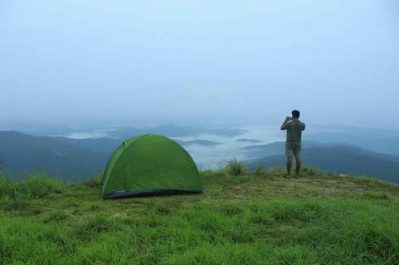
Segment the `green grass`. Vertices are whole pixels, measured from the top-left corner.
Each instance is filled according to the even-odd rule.
[[[101,200],[98,188],[98,177],[83,182],[66,184],[58,180],[43,176],[32,177],[22,182],[15,182],[6,177],[0,177],[0,264],[184,264],[235,264],[240,265],[251,264],[399,264],[399,187],[372,179],[345,177],[332,175],[328,176],[317,170],[305,168],[300,179],[282,179],[283,169],[261,170],[251,175],[231,176],[227,169],[202,172],[205,189],[202,195],[163,196],[112,200]]]

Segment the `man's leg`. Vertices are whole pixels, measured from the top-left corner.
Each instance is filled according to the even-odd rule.
[[[292,161],[294,154],[293,149],[290,145],[286,144],[286,148],[285,151],[287,160],[287,164],[286,166],[287,172],[286,177],[288,178],[290,176],[292,165]]]
[[[289,177],[291,172],[292,164],[292,156],[287,156],[287,173],[286,177]]]
[[[301,161],[300,157],[296,157],[296,177],[300,177],[299,176],[301,168]]]
[[[299,147],[295,149],[294,152],[296,163],[296,177],[299,177],[301,168],[301,155],[300,157],[301,152],[301,148]]]

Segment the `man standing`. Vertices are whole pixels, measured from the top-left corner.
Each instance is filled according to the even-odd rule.
[[[292,110],[292,117],[287,117],[281,127],[281,130],[287,130],[286,145],[287,169],[287,179],[290,175],[292,164],[292,160],[295,156],[296,164],[296,177],[299,177],[301,166],[301,160],[300,156],[301,152],[301,139],[302,131],[305,130],[305,124],[299,120],[300,114],[299,110]]]

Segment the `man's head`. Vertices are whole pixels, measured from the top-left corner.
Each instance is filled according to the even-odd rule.
[[[292,118],[294,118],[298,119],[300,116],[300,112],[297,110],[293,110],[292,113]]]

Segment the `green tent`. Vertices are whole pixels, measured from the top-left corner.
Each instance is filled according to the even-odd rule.
[[[102,182],[102,194],[103,198],[112,198],[156,194],[187,193],[193,193],[202,192],[202,185],[199,177],[199,173],[196,165],[191,157],[185,149],[175,142],[168,138],[160,135],[147,134],[126,140],[116,150],[111,157],[107,165]]]

